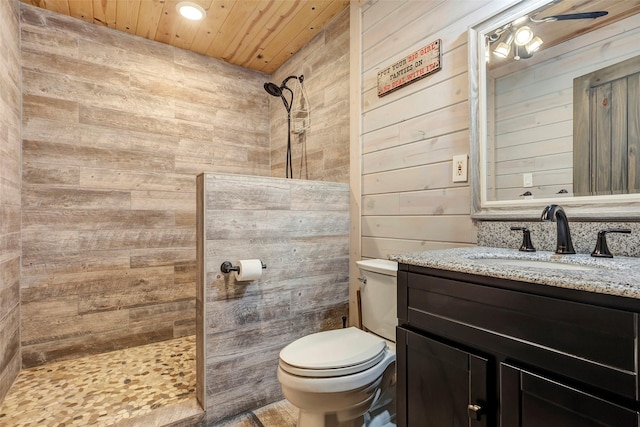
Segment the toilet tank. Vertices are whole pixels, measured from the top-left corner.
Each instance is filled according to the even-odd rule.
[[[397,324],[397,262],[379,259],[356,261],[360,271],[361,307],[362,321],[364,328],[395,343],[395,328]]]

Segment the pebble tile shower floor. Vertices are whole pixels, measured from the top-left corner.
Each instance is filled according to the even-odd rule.
[[[173,419],[191,416],[199,412],[195,398],[195,337],[192,336],[68,361],[54,363],[39,367],[22,370],[0,408],[0,427],[47,427],[130,425],[163,425],[158,418]],[[161,416],[153,418],[154,412]],[[174,410],[167,412],[167,406]],[[134,417],[141,422],[133,422]]]

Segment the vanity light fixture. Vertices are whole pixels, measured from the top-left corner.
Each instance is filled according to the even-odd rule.
[[[530,27],[526,25],[518,27],[516,27],[529,19],[527,15],[510,23],[488,36],[488,40],[489,44],[498,42],[496,46],[493,50],[493,54],[501,58],[507,58],[513,49],[514,59],[517,60],[530,58],[535,51],[539,49],[543,42],[542,39],[534,34]],[[507,33],[503,40],[500,40],[503,33]]]
[[[495,56],[502,58],[507,58],[513,51],[513,58],[517,60],[531,58],[544,42],[540,37],[535,35],[528,23],[540,24],[551,22],[571,20],[594,19],[607,15],[608,11],[596,11],[592,12],[577,13],[548,16],[538,20],[536,16],[539,12],[529,15],[522,16],[496,29],[490,33],[486,34],[487,51],[491,45],[496,44],[492,51]]]
[[[201,20],[205,17],[206,13],[205,9],[199,5],[193,2],[187,1],[181,1],[176,6],[177,11],[184,17],[190,20],[195,20],[193,21]]]

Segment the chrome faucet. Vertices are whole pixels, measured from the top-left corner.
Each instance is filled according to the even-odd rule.
[[[568,221],[564,210],[560,205],[552,204],[544,208],[541,217],[541,221],[551,221],[557,223],[557,241],[556,254],[576,254],[572,243]]]

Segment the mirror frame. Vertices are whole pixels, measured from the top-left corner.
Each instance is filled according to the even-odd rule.
[[[481,220],[539,220],[543,207],[552,203],[563,205],[570,219],[595,220],[640,220],[640,193],[623,195],[611,195],[546,198],[523,200],[487,201],[487,165],[486,161],[487,145],[487,79],[485,63],[486,52],[485,35],[496,28],[551,2],[551,0],[519,0],[472,26],[468,30],[469,75],[470,139],[470,152],[471,218]]]

